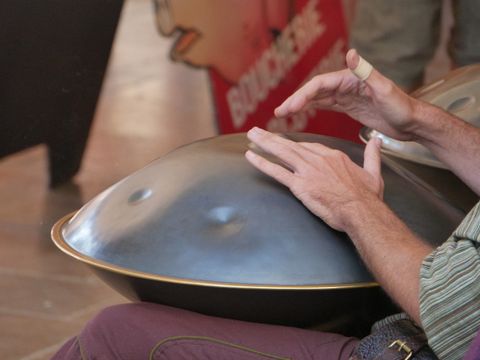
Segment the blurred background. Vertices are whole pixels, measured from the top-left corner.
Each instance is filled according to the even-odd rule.
[[[102,59],[108,59],[110,37],[115,35],[106,73],[96,107],[84,106],[88,124],[74,131],[85,134],[77,143],[71,130],[54,126],[53,136],[46,132],[48,118],[35,125],[46,138],[29,142],[25,140],[33,130],[19,118],[0,120],[1,144],[8,149],[0,153],[0,299],[0,359],[32,360],[49,359],[62,343],[79,331],[88,319],[105,306],[127,301],[100,281],[83,265],[57,250],[50,239],[50,228],[57,219],[77,209],[104,189],[155,159],[181,145],[222,132],[242,131],[255,123],[256,115],[260,126],[269,121],[254,113],[238,127],[234,127],[219,98],[236,79],[221,73],[216,65],[188,64],[171,53],[174,46],[187,48],[189,43],[174,43],[179,40],[169,37],[168,20],[161,36],[157,28],[155,12],[151,0],[126,0],[122,6],[122,1],[106,1],[111,16],[102,20],[109,24],[110,32],[103,36],[103,52],[92,52],[89,58],[99,70],[93,77],[97,82],[82,84],[82,90],[90,85],[93,90],[79,97],[96,99],[95,85],[102,79]],[[449,63],[445,51],[446,35],[451,24],[450,12],[446,6],[443,17],[441,45],[427,71],[427,83],[449,71]],[[32,119],[38,113],[37,106],[46,105],[43,97],[57,77],[49,75],[42,80],[46,89],[37,88],[30,101],[20,104]],[[343,7],[345,17],[334,18],[333,23],[339,23],[344,32],[332,35],[332,41],[344,38],[354,13],[352,0],[341,3],[333,1],[335,8]],[[41,69],[32,68],[12,60],[1,60],[5,71],[43,71],[56,60],[52,56]],[[14,89],[23,95],[21,84],[7,81],[0,85],[0,97],[8,97]],[[55,34],[62,34],[61,24],[55,23],[55,13],[47,14],[41,21],[52,28]],[[289,92],[299,85],[303,79],[276,94],[269,100],[273,107]],[[23,42],[21,32],[5,43],[9,46],[17,46]],[[71,88],[62,88],[61,93],[69,95],[79,86],[74,77]],[[285,126],[279,130],[311,130],[308,126],[300,127]],[[60,154],[73,152],[76,165]],[[49,109],[65,106],[63,101],[49,103]],[[36,28],[25,23],[24,30],[35,34]],[[17,145],[25,141],[25,146],[8,147],[9,140]],[[83,36],[97,36],[94,28],[92,33],[82,32]],[[72,64],[81,61],[72,55]],[[84,26],[94,22],[90,16]],[[117,29],[115,21],[121,10]],[[72,99],[71,106],[81,106]],[[88,114],[94,110],[94,116],[90,119]],[[302,76],[310,74],[311,67]],[[78,77],[83,68],[79,65]],[[348,45],[343,43],[342,52]]]

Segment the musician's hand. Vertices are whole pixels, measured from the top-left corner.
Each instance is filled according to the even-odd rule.
[[[297,112],[310,105],[325,109],[343,112],[367,126],[377,130],[399,140],[411,140],[415,129],[414,113],[418,107],[418,101],[405,93],[391,81],[374,69],[365,81],[359,79],[350,71],[356,68],[360,60],[359,56],[355,50],[351,50],[347,53],[346,60],[348,68],[340,71],[318,75],[313,78],[282,103],[275,111],[276,117],[283,117]]]
[[[365,150],[364,167],[360,167],[351,161],[346,154],[317,143],[297,143],[266,131],[258,128],[253,128],[248,133],[248,138],[262,150],[275,156],[283,163],[285,167],[271,162],[250,150],[245,154],[248,161],[258,169],[288,187],[292,192],[308,209],[321,218],[332,227],[341,231],[346,231],[348,219],[344,218],[352,206],[362,203],[362,205],[371,201],[380,201],[383,195],[383,180],[381,176],[380,159],[380,143],[376,140],[371,140],[367,145]]]

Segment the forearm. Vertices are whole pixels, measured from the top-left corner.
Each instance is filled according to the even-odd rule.
[[[430,149],[435,156],[446,165],[476,193],[480,195],[480,130],[468,123],[446,112],[439,108],[417,100],[413,114],[415,126],[412,130],[414,138],[416,141]]]
[[[355,245],[360,255],[384,290],[420,325],[419,308],[419,275],[422,261],[433,249],[426,244],[411,232],[403,222],[390,210],[386,204],[379,200],[372,200],[352,205],[346,212],[346,231]]]

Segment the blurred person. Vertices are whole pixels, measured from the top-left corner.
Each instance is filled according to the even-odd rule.
[[[407,91],[411,91],[421,86],[423,82],[425,69],[432,58],[440,40],[440,30],[443,0],[357,0],[354,19],[350,32],[350,45],[357,50],[383,74]],[[448,46],[448,53],[451,59],[453,68],[480,62],[480,42],[478,38],[480,31],[480,0],[451,0],[454,22]]]

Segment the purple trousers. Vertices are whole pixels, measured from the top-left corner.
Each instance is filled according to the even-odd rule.
[[[348,359],[359,340],[334,334],[288,327],[261,324],[211,317],[187,311],[150,303],[132,303],[109,307],[103,310],[87,324],[80,334],[63,345],[53,359],[79,359],[83,360],[104,359],[152,359],[156,360],[165,359],[185,360],[200,359],[262,360],[267,359]]]

